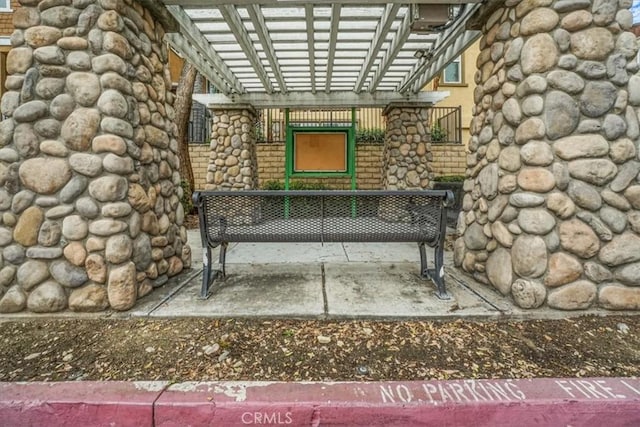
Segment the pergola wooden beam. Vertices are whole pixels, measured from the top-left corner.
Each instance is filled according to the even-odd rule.
[[[254,69],[264,88],[267,93],[273,93],[274,91],[271,81],[260,59],[257,51],[248,33],[236,8],[231,5],[221,5],[219,9],[225,19],[226,22],[249,61]]]
[[[312,94],[351,91],[356,94],[399,91],[404,94],[417,92],[431,78],[473,41],[478,33],[465,29],[466,23],[481,6],[473,0],[446,0],[446,5],[461,4],[455,18],[442,17],[442,21],[449,19],[449,23],[432,29],[422,26],[431,9],[422,5],[444,4],[439,0],[419,0],[408,3],[397,0],[340,0],[330,1],[316,0],[305,2],[297,0],[203,0],[200,7],[167,6],[178,23],[180,33],[170,37],[172,44],[187,59],[192,58],[201,71],[223,93],[272,93],[308,92]],[[184,5],[201,0],[174,0]],[[433,59],[420,55],[430,51]],[[449,7],[439,7],[440,11],[454,10]]]
[[[410,92],[415,93],[421,90],[422,87],[419,82],[423,85],[437,74],[438,72],[478,38],[481,32],[476,31],[466,31],[465,28],[467,18],[473,15],[481,5],[475,5],[467,8],[457,20],[448,28],[439,34],[434,44],[434,49],[431,53],[431,57],[436,59],[417,63],[398,86],[398,91],[402,93]],[[427,74],[428,71],[432,72]]]
[[[407,11],[393,39],[389,48],[384,55],[380,64],[369,87],[369,92],[374,92],[390,66],[402,48],[403,45],[409,36],[410,35],[411,15],[409,11]]]
[[[284,79],[277,59],[275,54],[275,50],[273,46],[272,41],[265,23],[265,18],[258,5],[249,5],[247,10],[254,26],[254,28],[270,64],[276,79],[278,81],[281,93],[287,93],[287,87]]]
[[[223,90],[226,88],[228,89],[228,83],[219,76],[213,68],[211,64],[190,45],[188,44],[187,39],[180,37],[174,33],[167,33],[165,36],[165,40],[190,63],[194,65],[197,71],[221,91],[221,92],[229,94],[231,90]]]
[[[385,11],[376,30],[375,36],[371,43],[364,65],[360,72],[354,91],[357,93],[361,92],[363,86],[382,45],[386,39],[389,30],[400,8],[401,4],[386,4]]]
[[[313,23],[314,22],[313,9],[313,5],[309,4],[305,4],[305,16],[307,37],[307,41],[311,82],[311,90],[314,95],[316,92],[316,84],[315,61],[315,39]]]
[[[320,108],[385,107],[394,103],[405,105],[414,105],[418,106],[433,105],[449,96],[449,92],[420,92],[409,96],[390,91],[371,93],[366,92],[357,94],[349,90],[335,91],[330,93],[320,92],[315,93],[307,92],[290,92],[286,94],[276,93],[272,94],[258,93],[251,93],[227,95],[219,94],[194,94],[192,99],[207,106],[214,105],[231,107],[241,105],[251,105],[255,108]]]
[[[341,4],[332,4],[331,25],[328,54],[326,76],[325,88],[325,92],[330,93],[332,75],[333,71],[333,64],[335,56],[335,49],[337,38],[340,16]]]
[[[210,80],[221,92],[226,93],[236,92],[237,93],[244,93],[245,89],[229,68],[215,51],[211,47],[207,39],[203,36],[198,28],[180,6],[168,6],[167,8],[179,24],[181,29],[181,35],[173,38],[175,48],[186,57],[193,58],[197,57],[199,53],[206,62],[208,62],[219,76],[219,78]],[[190,44],[176,42],[179,37],[187,38]],[[220,79],[224,82],[220,84]]]
[[[451,45],[442,53],[437,56],[438,59],[430,64],[428,68],[424,71],[419,79],[415,81],[412,87],[411,92],[415,93],[421,90],[424,85],[436,76],[453,60],[463,51],[482,35],[480,31],[465,31],[463,35],[457,38],[455,42]]]

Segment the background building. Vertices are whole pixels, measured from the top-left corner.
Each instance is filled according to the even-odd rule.
[[[13,24],[13,13],[19,6],[17,0],[0,0],[0,98],[6,90],[4,84],[7,75],[6,68],[6,63],[7,55],[11,47],[10,44],[10,37],[14,29]]]

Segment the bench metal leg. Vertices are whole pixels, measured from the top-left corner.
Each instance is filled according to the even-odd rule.
[[[444,248],[439,244],[434,248],[435,256],[435,270],[433,275],[433,279],[436,283],[437,287],[437,294],[438,298],[445,300],[450,300],[451,298],[450,294],[446,291],[444,275]]]
[[[201,299],[208,299],[209,295],[209,288],[212,282],[217,278],[223,279],[226,275],[225,269],[226,251],[228,246],[228,242],[224,242],[220,244],[219,269],[212,270],[212,265],[211,248],[207,247],[203,259],[203,278],[201,290]]]
[[[211,248],[207,246],[203,255],[203,278],[201,290],[201,299],[207,299],[209,295],[209,287],[211,280],[212,267],[211,264]]]
[[[418,243],[419,250],[420,256],[421,267],[420,268],[421,277],[424,278],[430,279],[431,277],[430,270],[429,272],[428,266],[428,262],[425,245],[424,243]]]
[[[220,270],[218,270],[218,275],[221,279],[226,277],[225,265],[226,257],[226,253],[228,246],[228,242],[223,242],[220,247],[219,262],[220,266]]]
[[[452,299],[450,295],[446,290],[444,278],[444,271],[443,267],[444,263],[443,254],[443,248],[438,245],[434,248],[434,260],[435,268],[431,269],[428,268],[428,261],[426,251],[425,243],[418,243],[421,262],[421,276],[432,280],[437,287],[436,294],[439,299],[446,300]]]

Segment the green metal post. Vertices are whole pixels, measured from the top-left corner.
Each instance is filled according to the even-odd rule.
[[[293,143],[292,138],[293,138],[289,123],[289,110],[287,107],[285,110],[285,180],[284,187],[285,185],[285,190],[289,190],[289,182],[291,170],[291,166]]]
[[[349,168],[351,171],[351,189],[354,190],[356,189],[356,155],[355,138],[356,128],[355,107],[352,107],[351,113],[351,128],[348,134],[349,160]]]
[[[356,153],[355,140],[356,128],[355,111],[355,107],[352,107],[351,114],[351,128],[348,134],[348,154],[349,168],[351,172],[351,190],[356,190]],[[352,217],[356,218],[357,214],[357,206],[355,196],[353,196],[351,203]]]
[[[289,190],[291,168],[292,168],[293,134],[290,128],[289,121],[289,109],[286,107],[285,112],[285,181],[284,186],[285,192]],[[285,195],[284,212],[284,217],[289,219],[290,209],[290,202],[289,197]]]

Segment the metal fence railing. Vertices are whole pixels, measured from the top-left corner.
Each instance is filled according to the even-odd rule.
[[[431,107],[430,112],[430,118],[427,124],[430,130],[432,143],[445,143],[462,144],[462,121],[461,106],[456,107]],[[356,134],[356,143],[383,143],[386,126],[386,121],[381,108],[359,108],[355,110]],[[264,109],[259,111],[255,126],[256,139],[258,143],[284,143],[286,138],[285,119],[285,109]],[[291,124],[301,126],[351,126],[351,109],[341,110],[291,110],[289,118]],[[211,135],[211,114],[202,104],[194,103],[192,108],[188,130],[190,143],[209,143]]]
[[[194,102],[191,109],[190,118],[188,125],[188,139],[189,143],[209,143],[211,136],[211,115],[208,109],[204,105]]]
[[[312,127],[351,126],[351,109],[326,109],[324,110],[291,110],[289,114],[289,121],[291,125]],[[256,133],[256,139],[258,143],[282,143],[286,140],[285,109],[265,109],[260,111],[255,125]],[[386,123],[380,108],[359,108],[355,110],[356,142],[383,142]]]
[[[462,121],[461,106],[456,107],[432,107],[430,111],[430,119],[431,143],[449,143],[462,144]]]

